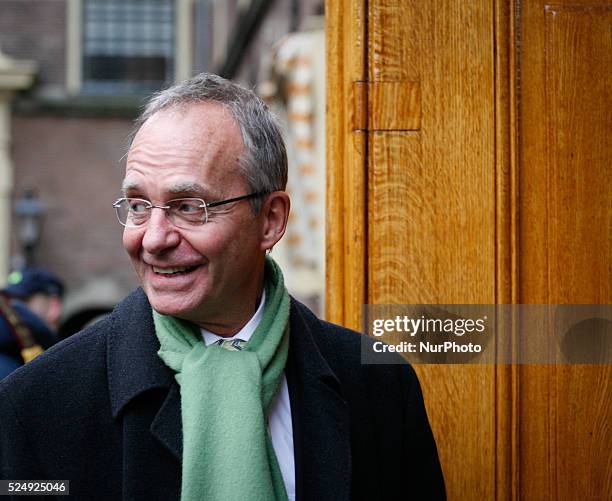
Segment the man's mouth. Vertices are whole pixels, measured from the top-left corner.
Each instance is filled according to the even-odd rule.
[[[194,270],[200,266],[199,265],[188,267],[171,267],[163,268],[152,266],[154,273],[162,275],[172,275],[185,274],[190,272]]]

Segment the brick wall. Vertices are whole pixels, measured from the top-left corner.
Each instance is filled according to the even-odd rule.
[[[18,59],[29,59],[37,61],[39,65],[39,80],[44,85],[61,86],[65,84],[66,62],[66,0],[0,0],[0,47],[5,54]]]
[[[69,290],[75,291],[85,286],[88,282],[102,278],[112,279],[125,293],[138,283],[121,243],[121,227],[110,204],[119,196],[124,164],[119,161],[126,150],[127,138],[132,128],[131,120],[52,117],[13,117],[12,130],[13,137],[12,154],[15,170],[15,196],[19,196],[27,188],[35,188],[45,208],[46,217],[36,257],[40,264],[47,266],[66,280]]]

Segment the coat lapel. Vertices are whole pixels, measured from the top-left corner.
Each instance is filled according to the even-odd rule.
[[[150,305],[142,289],[138,289],[119,305],[113,315],[113,331],[108,344],[108,379],[113,417],[117,418],[127,404],[143,392],[154,389],[168,389],[165,398],[152,422],[150,430],[153,436],[180,461],[182,454],[182,427],[180,401],[180,391],[174,379],[174,374],[157,355],[159,343],[155,334]]]
[[[351,475],[350,426],[348,406],[342,395],[340,383],[319,350],[313,338],[313,332],[324,327],[313,314],[297,301],[292,301],[290,324],[290,348],[287,374],[292,414],[296,468],[296,492],[298,500],[312,499],[337,501],[350,499]]]
[[[167,396],[152,424],[150,431],[162,445],[164,445],[180,462],[182,458],[182,426],[180,394],[179,386],[176,383],[171,386]]]

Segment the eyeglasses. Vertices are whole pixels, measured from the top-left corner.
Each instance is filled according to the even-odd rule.
[[[137,198],[120,198],[113,203],[119,222],[125,227],[141,227],[149,221],[152,209],[156,208],[164,210],[169,221],[174,225],[180,228],[187,229],[206,223],[208,219],[208,208],[210,208],[264,195],[264,192],[254,192],[249,194],[224,200],[207,203],[203,200],[198,198],[180,198],[167,201],[164,205],[154,205],[149,201]]]

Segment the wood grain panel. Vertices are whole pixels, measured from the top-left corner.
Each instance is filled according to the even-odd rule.
[[[548,201],[551,223],[548,228],[549,252],[549,285],[552,303],[571,303],[582,297],[582,301],[604,303],[612,299],[612,141],[612,4],[608,7],[546,7],[546,102],[549,197]]]
[[[520,150],[521,161],[520,300],[524,303],[611,303],[611,201],[612,174],[610,170],[612,115],[610,68],[612,49],[611,1],[588,1],[556,2],[552,5],[534,1],[521,3],[521,109]],[[612,416],[611,371],[609,367],[569,366],[533,367],[520,367],[520,494],[524,499],[607,499],[612,491],[612,437],[609,426]]]
[[[354,122],[355,105],[352,90],[353,81],[365,80],[366,28],[365,0],[349,0],[335,1],[327,0],[326,5],[326,23],[333,28],[326,30],[327,64],[327,111],[326,118],[327,148],[326,155],[327,177],[326,282],[326,317],[330,320],[358,330],[361,328],[361,314],[366,295],[366,276],[365,267],[366,245],[366,181],[365,176],[366,134],[352,131],[350,124]]]
[[[369,242],[374,243],[369,260],[370,274],[380,280],[385,273],[400,277],[412,276],[403,272],[420,260],[433,284],[427,299],[438,302],[491,302],[495,300],[494,233],[495,188],[494,183],[494,105],[493,86],[492,9],[486,4],[477,9],[471,3],[449,2],[431,2],[431,9],[420,9],[430,14],[420,27],[423,38],[422,56],[418,59],[423,66],[421,81],[423,101],[422,131],[415,140],[402,141],[411,135],[372,135],[370,171],[379,167],[378,152],[385,152],[384,160],[400,154],[389,167],[391,176],[399,176],[398,184],[410,183],[412,193],[427,187],[418,195],[422,200],[420,206],[409,205],[409,198],[401,200],[391,209],[407,219],[417,216],[414,211],[428,214],[420,217],[432,226],[424,226],[410,237],[427,243],[420,255],[410,255],[396,245],[396,236],[391,226],[371,225]],[[407,302],[424,300],[423,294],[417,296],[410,282],[406,278],[395,281],[394,298]],[[396,253],[400,269],[392,270],[379,264],[378,253]],[[370,185],[370,214],[379,217],[374,211],[376,200],[385,190],[384,186]],[[412,159],[421,157],[420,171],[413,171],[401,161],[404,156]],[[377,284],[371,284],[370,299],[384,302],[385,297],[379,296]],[[397,15],[409,26],[409,16],[401,11]],[[434,28],[442,31],[451,38],[437,38]],[[370,182],[386,181],[386,177],[370,176]],[[370,62],[369,67],[378,64],[376,54]],[[464,25],[477,27],[466,34]],[[372,109],[371,114],[379,114],[380,110]],[[369,2],[371,10],[376,2]],[[435,58],[425,56],[436,53]]]
[[[492,7],[486,3],[448,1],[423,2],[370,1],[368,73],[375,80],[408,80],[420,82],[422,99],[421,128],[413,132],[373,132],[368,135],[368,303],[490,303],[495,301],[495,192],[494,77]],[[445,474],[449,499],[494,499],[495,492],[495,368],[487,366],[420,366],[415,367],[423,384],[426,402]],[[369,99],[369,113],[376,118],[388,112],[375,100]],[[461,465],[456,461],[461,450]],[[396,103],[386,101],[387,108]]]
[[[517,92],[517,14],[514,1],[496,0],[494,4],[495,80],[495,186],[496,207],[495,240],[496,262],[496,304],[518,304],[518,203],[517,118],[518,111]],[[518,499],[519,477],[518,423],[519,409],[519,373],[517,365],[497,365],[495,387],[496,462],[495,500],[502,501]],[[503,333],[511,343],[498,345],[498,355],[507,361],[516,351],[517,341],[515,333]]]
[[[368,2],[368,45],[369,51],[367,72],[369,81],[418,81],[421,71],[422,58],[424,54],[422,41],[425,34],[423,19],[431,10],[435,10],[437,6],[432,3],[426,6],[418,0],[377,0]]]
[[[550,223],[548,227],[548,280],[552,303],[612,303],[612,171],[609,166],[612,156],[612,73],[612,6],[572,6],[547,6],[545,10],[546,56],[547,161]],[[612,492],[612,382],[612,367],[557,366],[554,376],[554,407],[556,420],[551,435],[557,454],[555,493],[560,500],[577,498],[596,499]]]
[[[374,133],[371,138],[369,215],[369,303],[436,303],[439,292],[433,269],[441,269],[444,265],[432,263],[428,249],[435,244],[435,232],[426,231],[440,222],[435,219],[435,200],[426,196],[436,187],[436,175],[423,167],[419,152],[419,140],[417,133]],[[486,366],[430,366],[420,365],[415,367],[422,383],[429,415],[437,442],[446,480],[449,499],[469,499],[473,496],[494,499],[495,439],[495,391],[494,368]],[[462,463],[456,463],[457,451],[461,451]]]
[[[436,219],[436,204],[433,195],[436,185],[436,172],[423,166],[420,133],[395,133],[375,133],[371,135],[368,209],[370,230],[369,235],[369,264],[368,268],[369,302],[378,304],[417,303],[433,304],[437,302],[437,265],[426,257],[437,244],[435,231]]]
[[[518,64],[520,68],[519,131],[519,141],[518,148],[520,169],[519,184],[519,302],[527,304],[548,304],[546,220],[548,220],[546,182],[546,134],[543,126],[545,113],[543,95],[545,86],[544,69],[544,5],[541,0],[521,3],[519,16],[520,50]],[[551,408],[551,379],[554,369],[537,366],[519,366],[519,481],[519,499],[555,500],[553,476],[556,458],[550,446],[549,431],[554,420]]]
[[[356,112],[355,121],[352,125],[353,130],[380,131],[402,131],[419,130],[421,122],[421,96],[420,81],[403,81],[401,82],[354,82],[353,91]],[[376,113],[369,112],[376,109]]]

